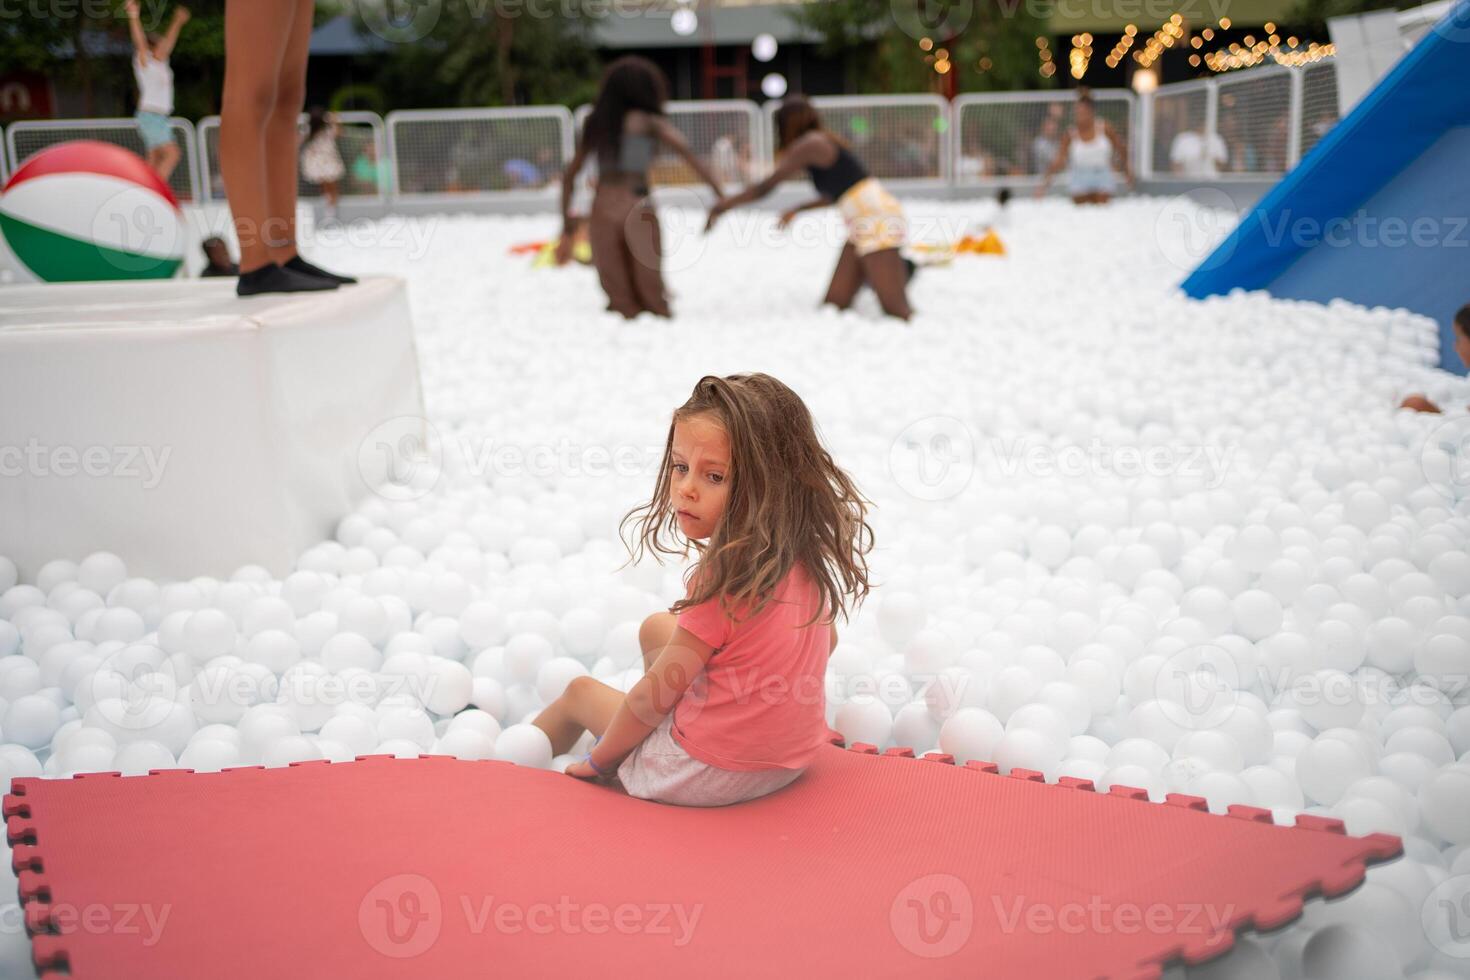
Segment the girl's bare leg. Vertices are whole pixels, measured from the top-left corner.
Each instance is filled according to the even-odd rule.
[[[147,163],[166,184],[180,159],[180,152],[177,145],[171,143],[150,148],[146,153]]]
[[[296,222],[298,156],[298,118],[304,104],[308,49],[312,26],[314,0],[293,0],[292,7],[283,23],[289,30],[281,62],[275,96],[265,131],[266,179],[269,213],[272,229],[281,228],[280,236],[273,235],[270,245],[271,261],[284,263],[297,255]]]
[[[864,280],[864,272],[854,245],[847,243],[840,254],[829,288],[823,302],[844,310],[850,307]]]
[[[643,655],[645,670],[652,668],[662,650],[668,645],[677,627],[677,619],[673,614],[666,612],[658,612],[650,615],[643,622],[640,628],[639,639]]]
[[[554,755],[561,755],[571,750],[585,730],[600,738],[626,697],[624,693],[590,676],[582,675],[572,679],[563,693],[533,720],[533,724],[542,729],[550,739]]]
[[[642,312],[632,280],[630,267],[631,261],[626,249],[623,217],[600,213],[595,207],[589,222],[588,238],[591,246],[593,263],[598,273],[600,283],[609,300],[608,309],[630,319]]]
[[[661,271],[661,231],[657,214],[648,198],[643,198],[631,211],[625,224],[627,240],[627,251],[631,260],[631,276],[634,293],[641,308],[658,316],[667,317],[671,315]]]
[[[908,273],[897,248],[881,250],[862,257],[861,262],[864,276],[876,294],[885,313],[907,321],[912,313],[906,294]]]
[[[296,0],[238,0],[225,5],[226,60],[221,112],[220,165],[240,249],[239,269],[243,274],[260,268],[273,261],[262,232],[270,213],[267,189],[265,131],[277,99],[277,81],[289,35],[282,25],[295,18]]]

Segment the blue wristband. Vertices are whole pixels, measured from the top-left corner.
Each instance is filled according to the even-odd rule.
[[[591,750],[589,753],[584,757],[584,761],[600,776],[606,777],[609,774],[591,760]],[[600,736],[595,738],[593,746],[594,749],[600,742]]]

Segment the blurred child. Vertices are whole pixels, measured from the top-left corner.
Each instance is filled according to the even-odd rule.
[[[775,115],[780,153],[773,173],[763,181],[716,203],[709,215],[707,230],[728,210],[763,198],[805,168],[820,195],[814,200],[791,209],[779,218],[783,228],[801,211],[836,204],[846,224],[848,235],[823,302],[847,310],[864,283],[872,287],[885,313],[907,321],[912,312],[905,290],[912,268],[899,254],[908,234],[902,207],[862,165],[841,139],[824,127],[810,101],[799,95],[786,98]]]
[[[1463,364],[1470,366],[1470,303],[1458,310],[1453,319],[1454,350]],[[1424,393],[1409,395],[1398,407],[1426,413],[1439,413],[1443,410]],[[1458,386],[1464,387],[1464,379],[1459,379]],[[1446,395],[1456,397],[1447,390]]]
[[[325,202],[324,215],[327,221],[335,221],[337,214],[340,182],[347,173],[337,143],[341,128],[336,116],[318,105],[310,110],[308,128],[301,150],[301,174],[306,181],[320,186]]]
[[[135,116],[145,145],[145,160],[166,184],[180,159],[180,151],[172,133],[169,118],[173,110],[174,87],[172,70],[169,61],[183,25],[191,18],[187,7],[177,6],[164,35],[144,34],[137,0],[127,0],[125,6],[134,51],[133,68],[139,94]]]
[[[575,217],[570,210],[576,178],[591,156],[596,161],[599,176],[589,218],[588,234],[594,264],[609,302],[608,309],[630,319],[645,311],[662,317],[671,315],[661,271],[661,242],[658,218],[649,198],[648,171],[662,144],[674,150],[720,196],[721,188],[713,175],[663,113],[668,84],[658,67],[642,57],[628,56],[613,61],[605,71],[594,106],[584,125],[575,153],[562,176],[562,210],[565,228],[557,261],[564,264],[573,247]]]
[[[237,265],[231,258],[225,241],[216,235],[204,240],[201,247],[206,259],[206,265],[200,273],[201,277],[214,277],[237,276],[239,271]]]
[[[567,753],[587,730],[599,738],[587,756],[566,770],[572,776],[616,778],[635,797],[688,806],[722,806],[769,794],[799,778],[826,740],[824,676],[829,655],[836,645],[835,617],[866,597],[872,533],[866,521],[867,503],[821,444],[808,408],[790,388],[766,374],[702,377],[688,400],[674,414],[652,499],[626,517],[634,560],[646,553],[698,556],[684,599],[644,620],[639,634],[647,673],[626,693],[588,676],[578,677],[533,722],[549,736],[554,754]]]
[[[1075,204],[1106,204],[1116,192],[1118,183],[1113,169],[1115,161],[1131,189],[1134,181],[1129,163],[1126,145],[1111,124],[1097,118],[1091,94],[1082,93],[1076,100],[1073,127],[1063,138],[1059,149],[1036,192],[1038,198],[1046,193],[1055,175],[1065,166],[1068,174],[1068,193]]]

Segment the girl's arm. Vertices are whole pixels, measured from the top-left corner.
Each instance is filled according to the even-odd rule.
[[[687,630],[678,627],[652,667],[630,690],[590,755],[590,760],[604,772],[610,772],[662,722],[705,666],[715,650]]]
[[[130,35],[135,51],[135,58],[144,62],[151,54],[140,19],[140,11],[137,0],[126,0],[125,9],[128,18]]]
[[[585,165],[587,154],[585,139],[579,139],[572,159],[564,170],[562,176],[561,209],[563,220],[563,237],[569,236],[573,230],[574,220],[570,212],[571,202],[574,192],[576,177]]]
[[[660,141],[673,149],[696,173],[700,178],[713,189],[717,200],[724,197],[724,189],[702,159],[692,151],[682,133],[665,118],[660,116],[653,116],[650,121],[655,135]]]
[[[1036,197],[1042,197],[1048,189],[1055,175],[1062,167],[1068,158],[1071,140],[1071,132],[1064,135],[1052,164],[1044,176],[1043,181],[1036,193]]]
[[[832,149],[829,139],[820,133],[812,132],[800,138],[780,156],[771,174],[757,184],[749,186],[735,195],[723,198],[712,207],[705,231],[710,230],[725,211],[762,199],[773,191],[782,183],[795,176],[811,164],[821,165]]]
[[[174,12],[169,26],[159,45],[160,51],[155,52],[162,61],[168,59],[178,39],[183,24],[189,20],[191,14],[186,7],[178,6]]]
[[[802,211],[826,207],[832,204],[831,199],[825,196],[820,196],[815,199],[789,209],[780,216],[778,227],[784,227],[790,223],[798,213]]]

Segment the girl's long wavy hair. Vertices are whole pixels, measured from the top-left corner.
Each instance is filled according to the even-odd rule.
[[[654,63],[645,58],[631,55],[618,58],[608,65],[602,77],[596,100],[583,128],[583,140],[588,149],[597,152],[599,160],[616,160],[620,149],[625,117],[629,111],[638,110],[662,116],[667,98],[667,82],[663,73]]]
[[[688,400],[673,415],[652,500],[625,515],[620,530],[634,562],[646,553],[687,556],[692,547],[700,556],[690,575],[691,591],[670,609],[674,614],[718,597],[728,616],[753,616],[760,611],[795,564],[802,564],[815,583],[823,601],[812,621],[848,615],[869,593],[867,554],[873,546],[873,532],[866,519],[869,503],[822,445],[810,413],[796,392],[767,374],[702,377]],[[725,430],[732,453],[726,509],[709,541],[687,541],[679,532],[671,497],[672,451],[675,424],[699,417],[713,420]]]

